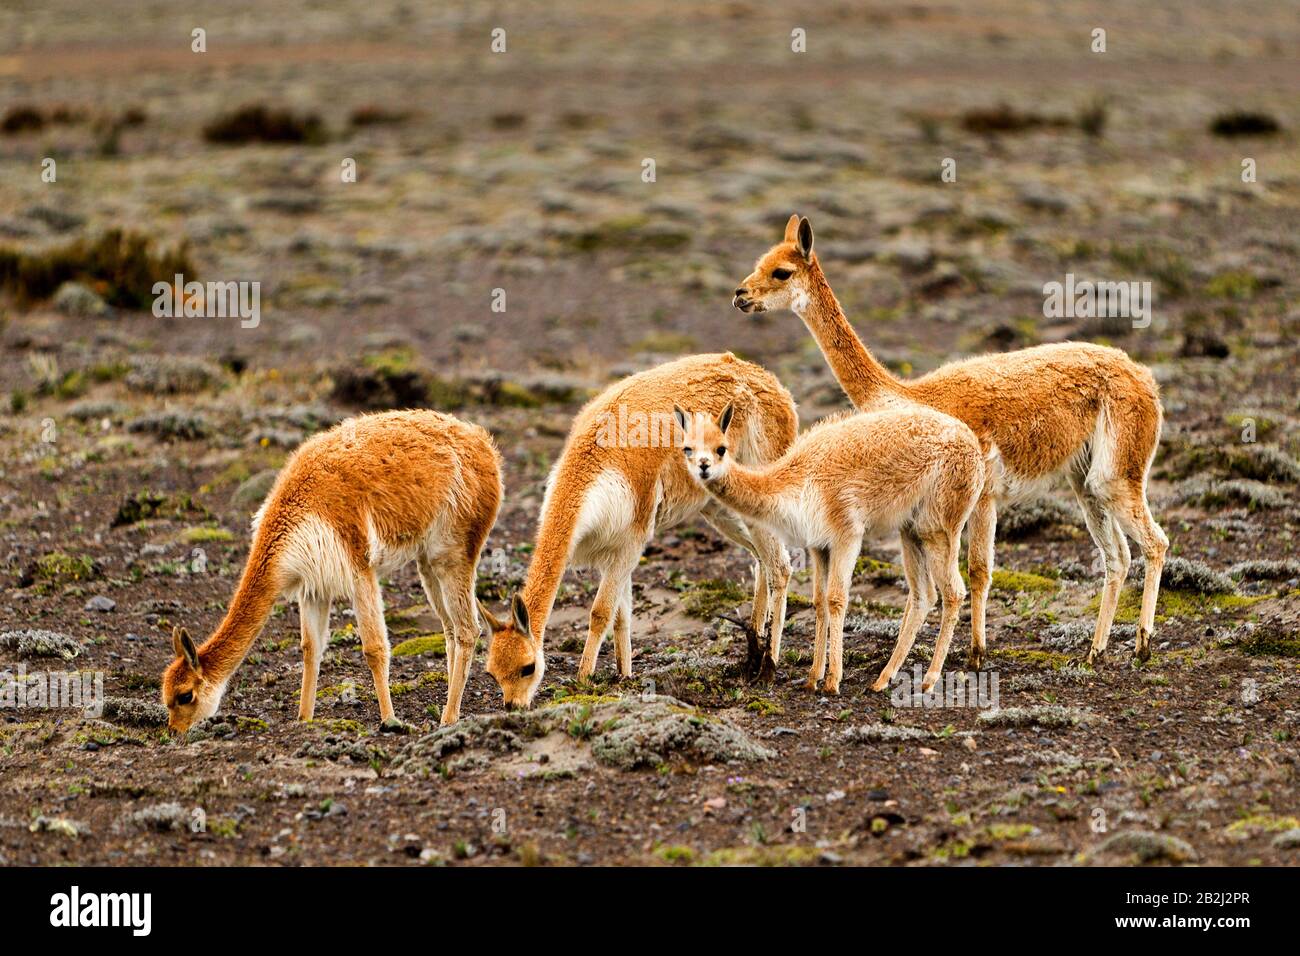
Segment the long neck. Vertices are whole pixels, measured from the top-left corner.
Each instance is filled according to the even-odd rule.
[[[268,542],[270,536],[259,529],[243,573],[223,619],[211,637],[197,649],[205,679],[224,683],[241,664],[266,621],[281,590],[279,570],[279,555]]]
[[[569,467],[562,461],[541,512],[537,539],[521,594],[529,613],[530,629],[539,637],[544,634],[568,560],[573,537],[587,486],[576,473],[577,469]]]
[[[844,392],[858,408],[868,408],[884,396],[906,393],[906,385],[896,379],[869,351],[848,321],[814,254],[808,270],[809,299],[797,313],[813,335]]]
[[[777,505],[779,494],[786,488],[786,483],[777,475],[776,466],[770,465],[764,469],[752,468],[733,462],[725,475],[710,482],[704,486],[709,493],[743,518],[769,526],[784,526],[780,510]]]

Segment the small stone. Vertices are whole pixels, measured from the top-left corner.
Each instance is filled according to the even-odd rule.
[[[94,611],[106,613],[114,610],[116,606],[116,602],[110,598],[102,595],[96,595],[87,601],[84,606],[84,610],[89,611]]]

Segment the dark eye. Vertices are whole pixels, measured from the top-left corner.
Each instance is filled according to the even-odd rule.
[[[533,675],[535,671],[535,663],[529,663],[521,668],[520,675],[522,677],[527,677]]]
[[[175,703],[180,706],[185,706],[191,704],[194,696],[192,690],[176,695]]]
[[[716,454],[719,459],[725,456],[726,451],[726,447],[718,447],[716,450]]]
[[[693,449],[688,446],[683,449],[686,457],[691,457],[693,454]]]
[[[793,274],[791,270],[777,268],[772,271],[771,275],[775,279],[783,281],[789,278]]]

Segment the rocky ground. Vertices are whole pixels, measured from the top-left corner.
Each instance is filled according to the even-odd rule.
[[[838,5],[798,15],[760,3],[566,4],[481,14],[473,4],[229,3],[204,16],[126,3],[9,4],[0,14],[0,673],[0,684],[53,671],[101,672],[108,705],[97,719],[70,710],[0,707],[0,864],[1001,863],[1296,863],[1298,833],[1300,420],[1297,383],[1300,33],[1286,4],[1239,13],[1233,3],[1079,4],[1049,14],[1022,0],[986,4]],[[779,681],[753,686],[738,674],[745,639],[719,615],[744,614],[749,571],[740,553],[698,527],[673,528],[652,545],[636,578],[634,681],[618,683],[608,647],[593,683],[575,679],[593,578],[570,571],[550,631],[548,673],[535,711],[507,715],[479,657],[458,726],[436,729],[445,691],[443,646],[412,570],[386,581],[397,711],[413,732],[384,735],[349,615],[336,608],[314,724],[295,723],[300,662],[296,608],[278,607],[214,720],[182,741],[167,739],[157,698],[174,623],[204,634],[219,620],[246,555],[247,521],[290,448],[358,409],[427,403],[489,426],[505,454],[507,495],[479,592],[500,606],[525,571],[544,477],[582,400],[611,379],[683,353],[729,349],[771,367],[794,392],[805,425],[846,404],[816,347],[794,315],[741,316],[728,296],[794,210],[812,218],[825,271],[865,341],[900,374],[918,374],[954,357],[1070,338],[1113,343],[1154,368],[1168,415],[1150,497],[1172,544],[1152,661],[1130,662],[1137,590],[1127,589],[1111,651],[1094,671],[1081,665],[1100,588],[1091,543],[1063,489],[1005,518],[989,630],[999,707],[939,706],[867,690],[891,649],[903,598],[892,540],[867,541],[855,586],[841,695],[805,691],[811,588],[799,574]],[[150,315],[151,283],[182,269],[188,278],[261,282],[260,322]],[[1043,284],[1080,278],[1153,282],[1153,323],[1043,315]],[[912,657],[928,661],[934,619]],[[191,52],[193,29],[206,29],[207,53]],[[791,52],[793,29],[806,30],[807,53]],[[1106,28],[1106,53],[1091,52],[1094,28]]]

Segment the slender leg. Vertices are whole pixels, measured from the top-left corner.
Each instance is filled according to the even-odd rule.
[[[354,578],[354,607],[364,656],[371,671],[380,710],[381,720],[393,719],[394,714],[389,689],[388,677],[390,658],[390,651],[383,610],[383,602],[378,582],[373,570],[367,569],[357,573]]]
[[[449,681],[447,701],[443,709],[440,724],[444,727],[459,720],[461,703],[473,658],[475,644],[480,633],[480,625],[475,597],[475,564],[445,570],[439,582],[454,634],[454,664]],[[453,642],[450,638],[447,642],[449,651]]]
[[[827,626],[826,595],[829,554],[827,550],[814,548],[811,552],[813,567],[813,597],[815,612],[815,628],[813,640],[813,659],[806,687],[814,691],[826,674],[828,633]]]
[[[923,681],[922,690],[929,691],[939,678],[958,619],[965,590],[961,577],[958,562],[960,531],[956,533],[945,533],[927,542],[927,555],[931,577],[937,581],[942,600],[942,609],[940,631],[931,662]]]
[[[996,519],[996,500],[993,495],[992,483],[988,482],[970,517],[968,526],[969,538],[968,550],[971,602],[972,641],[967,664],[974,669],[982,668],[986,658],[986,611],[994,559]]]
[[[316,689],[320,665],[329,637],[330,601],[318,598],[300,598],[299,603],[303,659],[303,670],[300,700],[299,720],[309,721],[313,719],[316,700]]]
[[[456,642],[454,638],[453,620],[446,605],[435,567],[426,556],[421,556],[417,561],[417,567],[422,585],[429,603],[439,620],[444,640],[448,683],[452,680],[455,666]]]
[[[936,583],[930,569],[927,547],[914,528],[906,527],[901,531],[905,574],[910,564],[912,568],[908,599],[894,651],[871,689],[875,691],[882,691],[887,687],[903,664],[935,600]]]
[[[1119,526],[1137,541],[1144,557],[1145,572],[1135,654],[1138,660],[1144,661],[1150,658],[1150,641],[1154,628],[1154,620],[1162,572],[1168,548],[1168,538],[1151,515],[1142,482],[1131,482],[1123,491],[1112,513]]]
[[[1104,569],[1104,580],[1094,636],[1087,658],[1088,664],[1094,664],[1106,649],[1110,632],[1123,584],[1121,546],[1115,533],[1118,529],[1112,521],[1108,503],[1098,496],[1089,485],[1086,478],[1072,473],[1070,481],[1082,510],[1087,528],[1100,554]]]
[[[631,660],[632,656],[631,645],[631,624],[633,605],[632,581],[629,575],[624,581],[615,611],[613,629],[617,665],[620,677],[626,679],[632,676]]]
[[[721,534],[753,555],[756,561],[754,611],[751,617],[751,633],[747,651],[746,674],[757,675],[759,680],[770,680],[775,676],[786,612],[786,598],[791,569],[788,555],[779,540],[763,529],[746,525],[739,517],[721,505],[709,505],[701,512],[705,520]],[[765,636],[767,640],[766,649],[761,644]]]
[[[862,533],[861,529],[847,541],[832,548],[827,576],[826,601],[829,636],[829,671],[824,684],[824,690],[829,693],[838,694],[843,671],[843,629],[853,571],[861,545]]]
[[[581,659],[578,674],[579,681],[589,679],[594,671],[602,643],[613,619],[616,606],[622,601],[625,589],[625,581],[629,581],[639,555],[639,551],[623,555],[602,570],[600,583],[590,612],[588,636]]]

